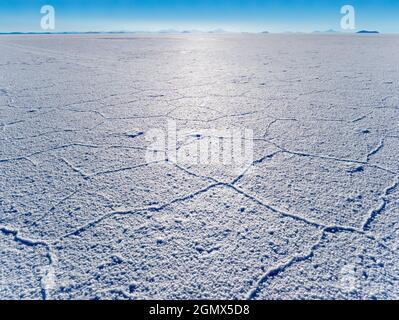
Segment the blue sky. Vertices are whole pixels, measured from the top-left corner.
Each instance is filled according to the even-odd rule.
[[[40,22],[41,18],[40,9],[43,5],[53,5],[56,11],[56,31],[100,31],[131,30],[153,31],[172,28],[180,30],[200,29],[207,30],[221,28],[231,31],[238,31],[257,32],[265,30],[276,32],[295,31],[310,32],[315,30],[340,29],[340,8],[348,3],[356,8],[356,29],[374,29],[384,32],[399,32],[399,0],[346,0],[342,1],[330,0],[309,1],[299,0],[274,1],[262,0],[201,0],[92,0],[0,0],[0,32],[21,31],[40,31]]]

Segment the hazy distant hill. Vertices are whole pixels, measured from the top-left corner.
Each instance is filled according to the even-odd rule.
[[[363,30],[356,32],[359,34],[377,34],[381,33],[378,31],[374,31]]]
[[[312,33],[339,33],[341,32],[331,29],[324,31],[319,31],[317,30]]]

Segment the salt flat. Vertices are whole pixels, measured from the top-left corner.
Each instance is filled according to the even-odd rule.
[[[0,299],[376,299],[394,299],[399,297],[399,54],[399,37],[392,35],[282,35],[189,34],[185,35],[60,35],[0,36]],[[148,161],[147,154],[152,145],[147,133],[157,130],[166,131],[172,120],[179,130],[190,129],[177,139],[177,148],[187,153],[204,138],[206,130],[250,129],[253,133],[253,158],[248,169],[240,173],[229,167],[173,162],[166,155],[158,161]],[[157,154],[167,154],[161,147]]]

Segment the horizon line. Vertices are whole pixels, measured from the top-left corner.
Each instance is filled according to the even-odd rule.
[[[147,34],[343,34],[341,35],[348,34],[359,34],[363,33],[376,34],[398,34],[399,32],[382,32],[375,30],[369,30],[343,31],[339,31],[331,29],[324,31],[317,30],[313,31],[290,31],[290,30],[278,32],[273,32],[265,30],[263,31],[229,31],[221,29],[210,30],[206,31],[202,30],[184,30],[166,29],[154,31],[144,30],[137,30],[133,31],[125,30],[96,31],[20,31],[0,32],[1,35],[18,35],[49,34],[59,35],[64,34],[140,34],[138,33]]]

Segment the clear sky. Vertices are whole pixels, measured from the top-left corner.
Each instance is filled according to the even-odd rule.
[[[52,5],[56,11],[56,31],[154,31],[165,29],[189,30],[193,29],[208,30],[220,28],[230,31],[236,31],[257,32],[265,30],[273,32],[297,31],[306,32],[331,29],[340,30],[340,23],[341,17],[340,8],[344,5],[354,5],[356,12],[356,29],[371,29],[383,32],[399,32],[399,0],[318,0],[284,0],[190,0],[49,0],[0,0],[0,32],[24,31],[41,31],[40,26],[41,15],[40,10],[43,5]]]

